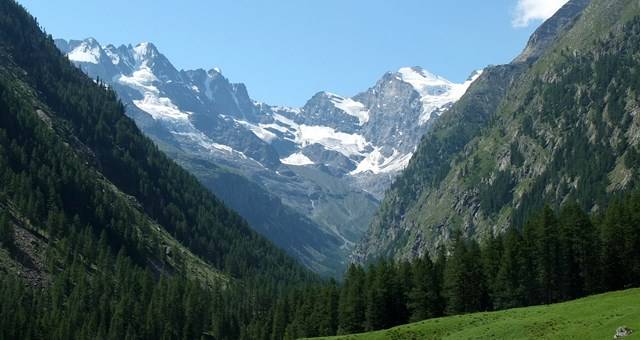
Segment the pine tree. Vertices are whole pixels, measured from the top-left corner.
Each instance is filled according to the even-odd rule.
[[[521,236],[515,229],[511,229],[506,232],[503,243],[504,252],[501,258],[500,267],[494,282],[494,292],[493,297],[494,307],[499,310],[525,305],[526,295],[524,291],[522,272],[525,267],[523,259],[522,241]]]
[[[395,282],[393,281],[394,276],[393,265],[386,260],[382,260],[370,268],[367,274],[367,299],[365,313],[366,330],[375,330],[392,327],[394,318],[389,311],[393,311],[394,302],[393,301],[393,295]]]
[[[574,202],[566,204],[561,210],[560,215],[560,235],[559,235],[561,263],[560,274],[560,282],[561,286],[560,299],[565,300],[581,297],[591,292],[596,292],[598,288],[598,259],[599,249],[596,231],[587,214]]]
[[[446,303],[446,299],[444,295],[445,287],[445,272],[447,261],[447,257],[446,248],[442,246],[438,248],[437,255],[434,265],[433,285],[434,287],[434,301],[437,301],[433,309],[434,317],[439,317],[445,315]]]
[[[3,247],[11,250],[14,246],[15,234],[14,228],[12,223],[10,222],[8,213],[4,210],[0,210],[0,243]]]
[[[624,288],[626,279],[625,275],[627,268],[625,268],[623,254],[625,251],[625,239],[621,222],[624,214],[621,202],[615,200],[610,205],[606,212],[603,220],[601,224],[601,233],[602,247],[601,256],[603,276],[602,275],[604,290],[618,290]]]
[[[444,294],[446,301],[446,313],[450,315],[466,313],[466,299],[468,287],[466,283],[465,270],[466,272],[465,264],[467,249],[466,244],[460,232],[457,232],[453,237],[451,255],[447,260],[445,268],[444,279]]]
[[[339,295],[336,283],[332,278],[322,291],[319,303],[320,303],[320,318],[318,327],[320,335],[336,335],[338,324],[338,305]]]
[[[495,301],[495,297],[499,290],[496,286],[497,277],[499,272],[504,251],[503,243],[503,238],[501,234],[496,236],[492,233],[488,239],[482,251],[482,261],[487,285],[491,299]]]
[[[488,289],[482,261],[482,254],[481,249],[477,241],[473,240],[469,242],[466,254],[465,263],[465,284],[466,286],[465,291],[467,295],[466,300],[467,305],[465,309],[466,312],[486,311],[490,306]]]
[[[286,327],[289,322],[288,317],[290,313],[287,299],[284,297],[280,297],[276,303],[273,317],[273,321],[271,335],[271,339],[275,340],[279,340],[284,338]]]
[[[342,286],[339,303],[339,334],[347,334],[356,333],[364,331],[365,315],[365,273],[362,267],[352,264],[348,269]]]
[[[411,321],[419,321],[438,316],[439,300],[437,285],[437,278],[433,262],[427,256],[414,261],[413,266],[413,287],[409,293],[408,302],[408,306],[411,313]]]
[[[628,236],[629,238],[628,243],[630,251],[631,260],[629,264],[630,268],[629,268],[632,287],[640,285],[640,191],[637,191],[628,198],[627,210],[629,213],[629,219]]]
[[[400,262],[395,266],[394,285],[392,293],[393,299],[393,317],[392,324],[395,325],[406,324],[410,318],[410,314],[408,306],[409,295],[413,288],[413,271],[411,262],[405,260]]]
[[[542,303],[549,304],[559,300],[560,290],[560,260],[559,225],[554,212],[547,204],[538,216],[530,226],[533,229],[527,234],[531,237],[530,242],[534,249],[534,258],[536,278],[540,288],[541,298]]]
[[[459,314],[479,311],[488,309],[489,303],[487,284],[483,273],[482,256],[480,248],[477,242],[465,240],[459,232],[454,237],[452,253],[446,264],[445,279],[445,296],[447,300],[447,314]]]

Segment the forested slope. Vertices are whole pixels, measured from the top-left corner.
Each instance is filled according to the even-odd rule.
[[[511,224],[522,225],[529,215],[547,203],[556,208],[569,201],[576,201],[584,210],[596,212],[605,207],[611,198],[635,187],[638,179],[637,161],[640,121],[638,117],[638,19],[640,5],[634,1],[580,1],[572,0],[534,34],[522,55],[509,65],[490,69],[442,119],[423,140],[409,166],[389,191],[368,233],[354,256],[356,261],[367,261],[380,256],[412,258],[428,252],[434,253],[438,246],[445,244],[457,229],[469,237],[484,238],[504,230]],[[498,70],[508,77],[499,77]]]
[[[0,241],[1,300],[2,338],[194,338],[207,331],[221,338],[235,339],[261,333],[262,311],[270,306],[269,299],[285,285],[315,279],[306,270],[254,231],[235,213],[229,210],[191,175],[171,161],[124,115],[124,107],[109,88],[88,78],[59,52],[50,36],[44,34],[33,17],[14,1],[2,0],[0,6]]]

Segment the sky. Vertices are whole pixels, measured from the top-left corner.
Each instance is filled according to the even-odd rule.
[[[405,66],[419,66],[453,81],[462,82],[475,70],[494,64],[508,63],[521,51],[535,28],[564,4],[567,0],[316,0],[183,0],[179,1],[157,0],[17,0],[34,15],[47,32],[56,38],[75,39],[94,37],[103,45],[135,44],[147,41],[152,42],[179,69],[220,68],[223,74],[233,82],[245,82],[252,98],[274,105],[301,106],[316,92],[325,91],[351,96],[370,88],[386,71],[393,71]]]

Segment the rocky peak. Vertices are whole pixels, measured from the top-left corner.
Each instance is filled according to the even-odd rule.
[[[94,38],[89,38],[82,41],[73,41],[68,44],[68,49],[67,54],[70,60],[77,62],[81,62],[95,64],[100,64],[104,60],[106,56],[103,51],[101,47],[98,43]]]
[[[357,103],[350,99],[328,92],[323,91],[315,94],[305,105],[302,109],[303,113],[298,116],[299,123],[308,125],[321,126],[327,126],[342,131],[351,133],[357,130],[360,125],[360,118],[357,118],[361,111],[365,110],[364,105]]]
[[[414,89],[422,96],[430,95],[431,96],[436,96],[441,95],[448,91],[455,84],[442,77],[437,76],[419,67],[406,67],[398,70],[395,75],[397,77],[401,80],[413,86]]]
[[[142,42],[132,48],[133,54],[136,60],[141,63],[145,61],[149,61],[158,58],[162,56],[155,45],[149,42]]]
[[[561,32],[569,30],[574,24],[592,0],[570,0],[553,16],[541,25],[533,34],[530,38],[524,50],[519,56],[514,59],[513,63],[530,63],[536,60],[553,44],[560,35]]]

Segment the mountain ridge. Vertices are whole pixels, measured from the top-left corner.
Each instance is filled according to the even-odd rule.
[[[621,78],[612,68],[609,75],[597,69],[589,71],[583,62],[590,59],[596,66],[603,61],[589,54],[598,47],[597,39],[620,34],[621,25],[639,11],[638,6],[628,1],[589,1],[575,0],[570,2],[538,29],[520,57],[510,64],[486,70],[485,75],[494,76],[502,69],[511,81],[486,83],[489,79],[481,77],[425,137],[411,163],[390,190],[369,231],[352,256],[355,262],[366,262],[380,256],[414,258],[426,252],[432,253],[447,242],[452,232],[459,230],[469,237],[485,238],[502,231],[509,223],[522,224],[532,210],[539,209],[544,201],[557,205],[572,199],[578,201],[586,210],[597,209],[606,201],[606,197],[632,185],[635,174],[623,162],[627,147],[633,150],[634,123],[628,125],[605,118],[610,108],[601,94],[610,91],[597,86],[593,80],[577,77],[576,72],[597,73],[601,82],[619,82]],[[592,164],[584,164],[585,151],[577,145],[586,145],[591,152]],[[627,123],[636,121],[623,109],[619,114]],[[490,91],[502,88],[491,96],[476,97],[483,91]],[[615,104],[633,108],[635,100],[631,97],[623,104]],[[566,79],[580,80],[581,90]],[[456,148],[444,141],[457,137]],[[608,6],[619,7],[617,11],[605,11]],[[593,36],[595,41],[587,40],[583,36]],[[628,140],[617,135],[630,136]],[[459,118],[466,113],[468,119]],[[589,92],[589,100],[583,95]]]

